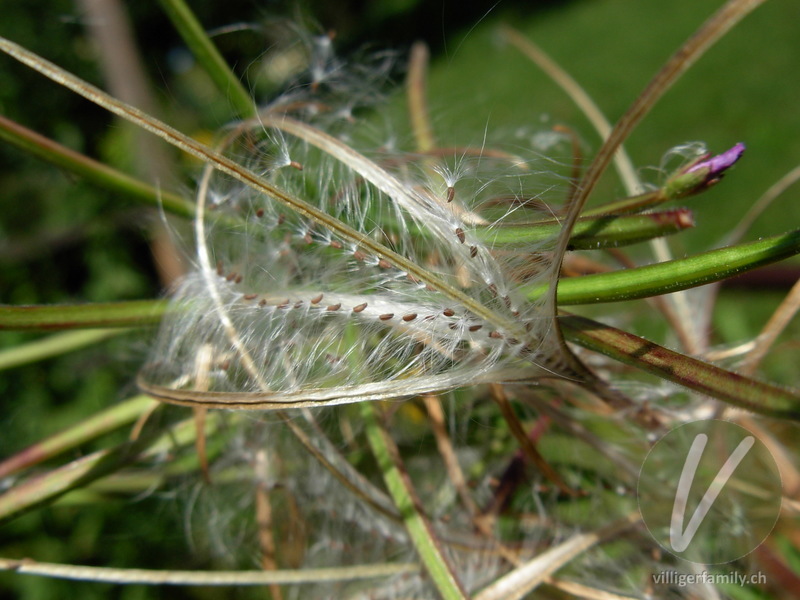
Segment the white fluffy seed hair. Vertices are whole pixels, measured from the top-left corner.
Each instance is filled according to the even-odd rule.
[[[328,69],[313,60],[312,85],[295,89],[262,112],[260,118],[233,129],[222,147],[246,166],[292,196],[302,199],[329,216],[324,223],[208,169],[198,186],[197,267],[182,282],[174,296],[175,309],[164,320],[152,360],[139,379],[148,392],[177,403],[252,408],[322,405],[436,392],[479,382],[527,380],[550,373],[549,349],[543,348],[549,313],[517,292],[522,277],[528,283],[549,273],[545,246],[516,247],[512,251],[494,251],[491,231],[526,216],[520,207],[543,190],[535,151],[456,153],[443,159],[360,146],[351,107],[344,111],[319,103],[318,95],[343,97],[344,66]],[[382,247],[416,266],[396,264],[374,247]],[[358,233],[347,238],[332,222]],[[321,94],[328,83],[335,94]]]

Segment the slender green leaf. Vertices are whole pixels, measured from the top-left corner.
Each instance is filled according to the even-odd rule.
[[[149,408],[154,407],[158,403],[148,396],[139,395],[99,412],[71,427],[63,431],[53,435],[17,453],[0,463],[0,479],[26,468],[52,458],[66,451],[71,450],[84,443],[132,422]]]
[[[189,217],[194,216],[194,205],[178,195],[167,191],[159,190],[133,177],[55,142],[0,115],[0,138],[32,155],[65,169],[84,178],[89,182],[140,202],[161,207],[167,211],[180,216]]]
[[[124,333],[124,329],[111,330],[107,329],[88,329],[61,333],[15,346],[0,352],[0,371],[35,362],[63,354],[95,343],[116,335]]]
[[[466,595],[455,576],[451,567],[442,553],[433,531],[423,512],[407,474],[401,470],[401,463],[397,448],[390,436],[379,422],[374,403],[365,402],[360,405],[369,444],[382,472],[388,491],[399,511],[414,545],[418,552],[426,569],[444,599],[465,599]]]
[[[559,306],[623,301],[655,296],[720,281],[733,276],[795,255],[800,253],[800,230],[753,242],[715,250],[689,257],[641,267],[559,280],[558,298]],[[533,301],[545,292],[545,285],[526,289],[526,296]]]
[[[640,337],[580,316],[568,315],[560,318],[561,327],[565,338],[591,350],[599,352],[619,361],[706,395],[711,396],[752,412],[772,417],[800,420],[800,394],[795,390],[786,389],[743,376],[668,349]]]
[[[162,7],[200,64],[204,68],[220,91],[231,101],[240,117],[247,117],[255,115],[256,107],[253,100],[206,33],[204,29],[191,10],[183,0],[160,0]]]

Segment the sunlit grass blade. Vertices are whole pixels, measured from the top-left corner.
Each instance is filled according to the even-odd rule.
[[[124,333],[124,329],[88,329],[61,333],[24,343],[5,350],[0,351],[0,371],[58,356],[102,341],[110,337]]]
[[[194,420],[190,419],[178,423],[161,434],[144,435],[135,440],[125,442],[78,459],[68,464],[43,474],[18,483],[0,496],[0,523],[15,517],[37,506],[51,502],[73,489],[85,486],[126,466],[163,451],[190,444],[194,441],[196,432]],[[212,432],[219,423],[222,413],[211,413],[207,421],[207,433]]]
[[[162,7],[188,46],[200,65],[204,68],[217,87],[232,103],[241,118],[254,115],[256,111],[256,106],[253,100],[206,33],[202,26],[186,3],[182,0],[159,0]]]
[[[150,397],[143,395],[139,395],[99,412],[69,428],[51,436],[17,453],[0,463],[0,479],[8,476],[21,470],[50,459],[98,437],[132,422],[157,403]]]
[[[10,143],[29,154],[56,165],[84,178],[91,183],[145,204],[161,207],[166,211],[184,217],[192,217],[194,213],[194,205],[178,195],[167,191],[159,190],[129,175],[55,142],[0,115],[0,138]]]
[[[442,549],[436,536],[422,509],[407,473],[403,470],[399,452],[394,442],[380,422],[375,405],[371,403],[361,403],[361,413],[365,423],[366,433],[370,446],[382,473],[389,493],[398,509],[416,549],[427,571],[442,597],[448,600],[466,598],[466,594],[457,579],[450,564],[442,553]]]
[[[563,279],[559,283],[559,300],[561,306],[623,301],[655,296],[719,281],[750,270],[797,255],[800,251],[800,230],[749,243],[715,250],[685,258],[630,269]],[[527,290],[528,297],[533,300],[545,292],[543,285]]]
[[[752,412],[770,417],[800,420],[800,392],[782,388],[746,377],[676,352],[637,336],[598,322],[580,316],[571,315],[560,318],[565,338],[584,347],[606,355],[616,360],[670,381]]]
[[[123,328],[157,324],[167,308],[167,302],[158,300],[142,300],[136,301],[101,303],[92,303],[72,305],[44,305],[18,306],[0,305],[0,330],[44,330],[106,328]]]

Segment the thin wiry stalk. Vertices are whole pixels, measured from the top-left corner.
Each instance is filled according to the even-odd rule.
[[[427,66],[429,58],[429,53],[426,45],[420,41],[412,45],[409,63],[409,70],[407,80],[407,89],[408,107],[411,123],[411,127],[416,143],[417,150],[424,153],[432,150],[435,145],[433,131],[428,112],[426,89]]]
[[[791,289],[755,339],[754,347],[748,352],[739,370],[743,375],[754,375],[763,359],[772,347],[776,340],[800,309],[800,280]]]
[[[739,242],[753,223],[772,203],[777,198],[800,179],[800,165],[790,171],[776,182],[757,200],[740,220],[736,226],[725,239],[726,244],[735,244]]]

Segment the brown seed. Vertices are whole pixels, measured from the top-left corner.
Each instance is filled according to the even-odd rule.
[[[475,258],[477,256],[478,252],[478,248],[475,246],[471,246],[470,249],[470,256],[471,258]]]
[[[353,254],[353,256],[356,260],[361,261],[362,261],[366,258],[366,254],[360,250],[356,250]]]
[[[262,208],[260,208],[256,210],[255,215],[259,218],[263,217],[265,213],[264,209]]]
[[[453,201],[455,193],[455,190],[453,186],[449,186],[447,189],[447,193],[446,200],[449,203]]]
[[[465,233],[463,229],[461,228],[456,228],[455,233],[457,237],[462,245],[465,241]]]
[[[415,320],[417,318],[417,314],[415,313],[411,313],[403,316],[402,319],[403,321],[408,322]]]
[[[246,294],[243,296],[244,300],[252,300],[256,298],[257,296],[257,294]]]
[[[503,337],[501,333],[495,330],[494,330],[489,333],[489,337],[495,339],[500,339]]]
[[[285,221],[285,215],[281,214],[279,216],[278,214],[277,225],[281,226]]]
[[[384,259],[380,259],[377,265],[381,268],[388,269],[392,267],[391,263],[390,263]]]
[[[513,338],[507,338],[507,342],[512,345],[516,345],[520,343],[521,342],[517,339],[512,337]]]
[[[319,303],[323,298],[323,294],[321,293],[311,299],[310,302],[310,303],[315,305]]]
[[[236,284],[240,284],[243,280],[243,276],[238,274],[234,280],[234,281]]]
[[[233,280],[237,277],[237,273],[235,272],[231,272],[226,276],[226,280],[228,281],[232,281]]]
[[[386,313],[388,314],[383,314],[379,316],[379,319],[383,321],[386,321],[391,319],[395,316],[394,315],[393,313]]]
[[[218,260],[216,264],[216,271],[219,276],[223,276],[224,274],[223,264],[222,260]]]
[[[332,240],[329,245],[333,248],[336,249],[340,249],[342,248],[342,244],[336,240]]]
[[[289,307],[289,300],[288,298],[281,303],[277,305],[277,308],[281,309],[285,309]]]
[[[258,304],[258,305],[262,307],[266,305],[267,304],[267,300],[265,299],[261,299]]]
[[[468,328],[468,330],[471,332],[475,332],[480,330],[483,326],[481,325],[473,325]]]
[[[341,303],[336,303],[338,304],[330,305],[327,308],[328,311],[336,311],[340,309],[341,307]]]
[[[458,325],[456,322],[453,322],[448,325],[451,330],[453,330],[457,329]]]
[[[366,302],[353,307],[353,312],[358,313],[363,312],[361,311],[365,310],[368,305]]]
[[[303,168],[302,164],[296,161],[291,161],[288,165],[302,172]]]
[[[306,244],[311,244],[313,240],[312,239],[311,234],[312,233],[308,232],[304,235],[303,240],[304,240]]]
[[[303,303],[303,301],[301,300],[299,301],[297,301],[293,306],[294,309],[297,309],[301,307]]]
[[[449,317],[450,317],[454,316],[455,312],[453,309],[447,308],[443,310],[443,315]]]

